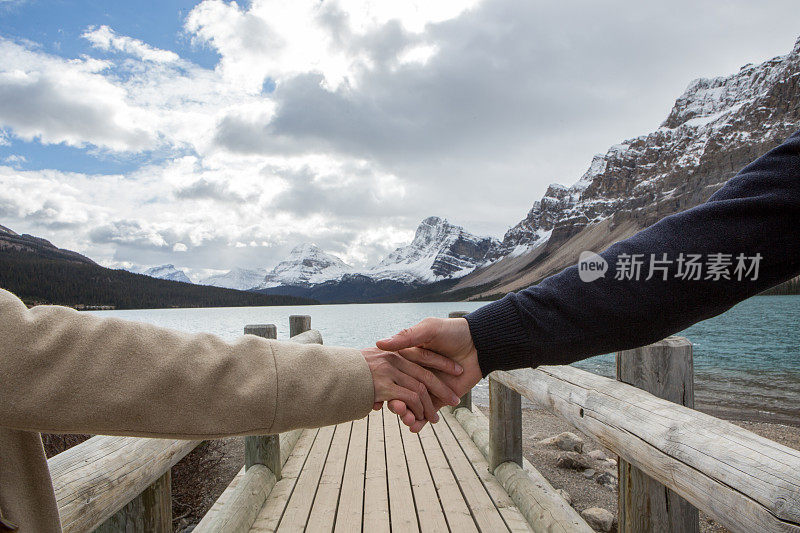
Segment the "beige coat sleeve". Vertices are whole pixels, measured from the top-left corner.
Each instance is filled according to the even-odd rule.
[[[14,429],[55,433],[59,432],[200,439],[236,435],[276,433],[294,428],[324,426],[367,416],[373,401],[373,385],[369,368],[358,350],[281,342],[246,336],[231,344],[211,334],[187,334],[150,325],[81,313],[64,307],[42,306],[29,309],[10,292],[0,290],[0,426]]]

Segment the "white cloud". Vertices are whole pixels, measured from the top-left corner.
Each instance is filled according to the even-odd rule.
[[[179,56],[175,53],[171,51],[155,48],[139,40],[130,37],[117,35],[112,29],[105,25],[97,27],[91,26],[81,35],[86,39],[95,47],[107,51],[113,50],[126,53],[145,61],[150,61],[162,63],[170,63],[179,61]]]
[[[175,252],[185,252],[189,249],[188,248],[185,244],[179,242],[174,244],[172,250]]]
[[[360,70],[373,66],[376,59],[384,60],[388,57],[375,58],[375,54],[388,54],[395,62],[400,54],[408,61],[424,61],[436,52],[434,44],[420,44],[425,25],[453,18],[476,4],[476,0],[432,2],[373,2],[365,0],[345,0],[325,2],[314,0],[297,0],[290,2],[278,0],[254,0],[246,9],[233,2],[218,0],[205,0],[192,10],[186,20],[186,28],[197,42],[213,47],[222,57],[219,68],[225,78],[242,84],[252,92],[260,92],[265,79],[270,78],[279,84],[295,75],[311,72],[321,73],[324,86],[334,89],[344,83],[350,86],[357,85]],[[380,42],[387,27],[392,30],[389,41]]]
[[[27,162],[27,157],[17,154],[13,154],[4,158],[4,162],[16,168],[23,163]]]
[[[112,150],[140,150],[152,147],[155,141],[154,132],[148,131],[145,113],[127,103],[124,90],[102,75],[108,64],[89,58],[67,60],[35,51],[0,37],[0,124],[16,136],[27,141],[38,140],[45,144],[65,143],[72,146],[83,146],[90,144]]]

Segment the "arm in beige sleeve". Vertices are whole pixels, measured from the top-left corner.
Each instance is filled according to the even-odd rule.
[[[358,350],[272,341],[248,335],[231,344],[211,334],[187,334],[146,324],[81,313],[64,307],[42,306],[29,309],[11,293],[0,289],[0,426],[22,430],[58,433],[81,433],[197,439],[236,435],[276,433],[294,428],[329,425],[366,416],[372,405],[374,393],[370,369]]]

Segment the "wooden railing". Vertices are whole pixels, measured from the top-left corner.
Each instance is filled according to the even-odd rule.
[[[96,436],[53,457],[48,461],[63,531],[69,533],[92,531],[172,531],[170,469],[201,442],[189,441],[125,437]]]
[[[172,532],[171,468],[203,441],[96,436],[53,457],[48,461],[63,531],[67,533],[90,532]],[[253,508],[257,512],[281,474],[281,469],[300,434],[299,430],[279,435],[245,437],[246,457],[246,473],[243,482],[238,483],[221,512],[209,517],[210,531],[233,531],[252,518]],[[323,343],[320,333],[310,329],[310,316],[290,316],[290,341],[302,343]],[[253,334],[268,338],[276,338],[276,327],[272,325],[245,326],[245,334]]]
[[[617,354],[618,378],[633,384],[613,380],[568,366],[493,372],[490,377],[489,463],[495,473],[506,463],[521,465],[521,396],[551,411],[620,456],[620,506],[619,531],[699,531],[697,508],[731,531],[744,533],[780,531],[800,532],[800,452],[764,438],[733,424],[693,410],[691,345],[685,338],[671,337],[653,345]]]

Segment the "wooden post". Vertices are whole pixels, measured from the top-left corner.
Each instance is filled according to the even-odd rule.
[[[311,329],[311,317],[307,315],[290,315],[289,319],[290,331],[290,338]]]
[[[254,324],[245,326],[244,331],[245,335],[249,334],[254,335],[265,338],[272,339],[277,339],[277,330],[275,324]]]
[[[458,405],[454,409],[462,408],[462,407],[472,411],[472,406],[471,389],[462,396]],[[449,313],[448,318],[460,318],[466,316],[469,312],[461,311],[455,311]]]
[[[625,461],[619,460],[619,533],[631,532],[690,533],[699,532],[699,511],[682,498]],[[692,408],[694,403],[693,392],[693,369],[692,346],[687,339],[673,336],[648,346],[620,352],[616,354],[617,379],[641,389],[663,399]]]
[[[245,470],[256,464],[262,464],[271,470],[277,480],[281,480],[282,463],[280,459],[280,435],[261,435],[257,436],[249,436],[245,437]],[[251,334],[271,339],[277,339],[277,329],[275,325],[271,324],[245,325],[244,334]]]
[[[133,533],[168,533],[172,531],[171,470],[168,471],[125,506],[96,529],[94,533],[116,533],[120,532]]]
[[[515,391],[496,381],[490,374],[489,379],[490,405],[489,441],[489,470],[493,473],[500,464],[511,460],[522,467],[522,434],[521,411],[521,396]]]

